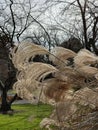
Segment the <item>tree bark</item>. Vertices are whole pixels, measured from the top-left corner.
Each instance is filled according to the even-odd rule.
[[[11,108],[12,103],[16,100],[17,96],[17,94],[14,95],[12,99],[8,102],[7,99],[7,93],[6,88],[3,88],[1,98],[2,99],[1,104],[0,112],[4,114],[7,114],[7,111],[13,110]]]
[[[7,101],[7,91],[5,87],[4,89],[3,87],[2,92],[1,98],[2,98],[0,111],[4,114],[8,113],[6,112],[10,110],[11,110],[11,105],[9,105],[9,103]]]

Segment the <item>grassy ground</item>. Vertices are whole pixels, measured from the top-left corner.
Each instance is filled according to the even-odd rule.
[[[45,129],[41,129],[39,126],[40,121],[45,117],[49,117],[50,114],[53,109],[50,105],[43,104],[37,105],[26,104],[24,105],[13,105],[12,108],[13,110],[14,108],[15,112],[13,115],[4,115],[0,114],[0,130],[43,130]]]

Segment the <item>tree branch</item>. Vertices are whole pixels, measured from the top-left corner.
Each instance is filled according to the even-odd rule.
[[[11,39],[11,46],[13,46],[13,40],[16,28],[16,25],[14,17],[13,9],[12,8],[13,4],[13,0],[10,0],[11,3],[10,6],[11,15],[13,24],[13,29]]]

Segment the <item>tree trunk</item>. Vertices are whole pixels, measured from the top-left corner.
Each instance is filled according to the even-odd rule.
[[[1,105],[0,112],[4,114],[7,114],[7,111],[12,110],[11,107],[12,103],[16,100],[17,96],[17,94],[14,95],[12,99],[8,102],[7,99],[7,93],[6,88],[3,88],[1,98],[2,98]]]
[[[0,111],[4,114],[8,113],[7,112],[7,111],[11,110],[11,106],[7,101],[7,93],[6,88],[4,88],[2,89],[2,93],[1,97],[2,99]]]

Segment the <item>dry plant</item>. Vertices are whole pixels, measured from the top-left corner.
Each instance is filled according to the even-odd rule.
[[[18,70],[17,75],[17,82],[14,84],[13,89],[15,89],[18,95],[23,98],[28,99],[29,101],[38,103],[39,99],[43,102],[51,103],[48,101],[52,100],[55,104],[56,108],[49,120],[51,119],[55,121],[57,125],[63,129],[64,128],[70,128],[71,130],[71,125],[76,130],[80,129],[75,127],[81,122],[76,122],[81,115],[81,110],[79,106],[83,107],[83,111],[85,107],[89,109],[88,113],[85,110],[85,118],[88,114],[90,112],[98,107],[98,95],[97,97],[98,90],[97,86],[98,82],[98,57],[92,53],[85,49],[82,49],[80,52],[76,53],[68,49],[62,48],[63,47],[58,47],[54,48],[51,52],[49,52],[44,48],[42,46],[36,45],[32,43],[21,43],[14,49],[12,51],[11,55],[13,63],[17,69]],[[33,61],[36,55],[48,55],[51,65],[46,62],[47,63],[37,62]],[[32,59],[32,63],[30,60],[28,59]],[[41,122],[41,126],[42,128],[42,123]],[[46,125],[44,124],[43,124],[44,127]]]

